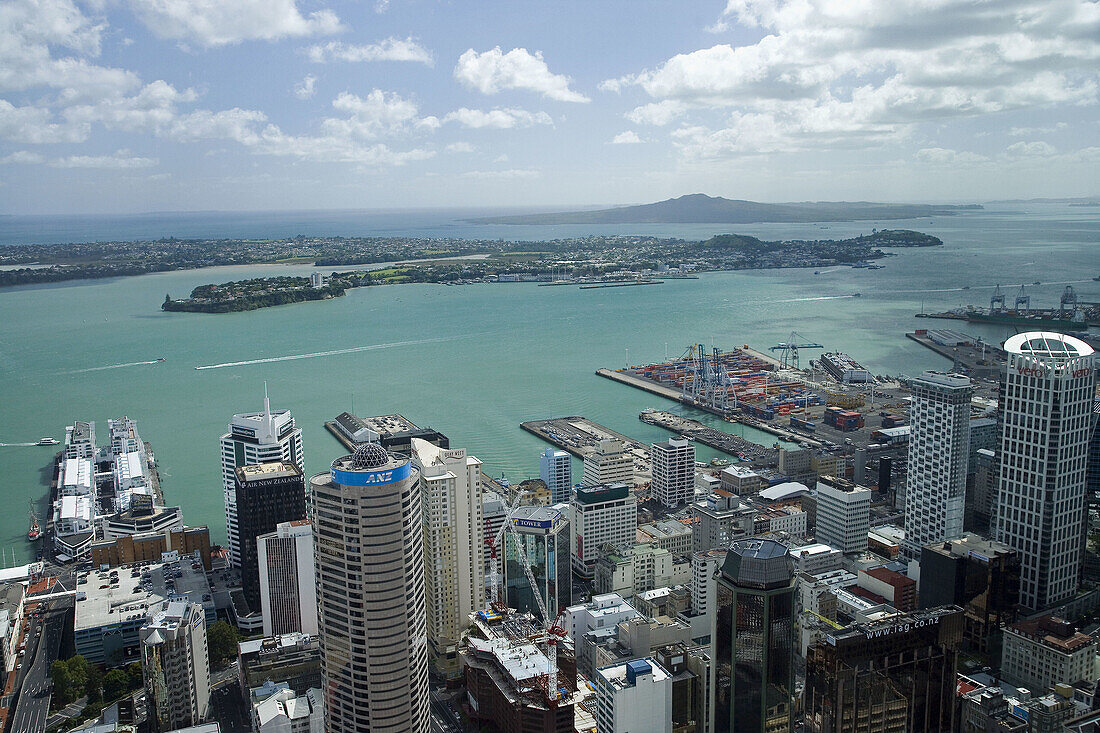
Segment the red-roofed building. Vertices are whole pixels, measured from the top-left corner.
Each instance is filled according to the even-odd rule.
[[[900,611],[907,612],[915,610],[917,606],[917,586],[915,581],[902,574],[884,567],[878,567],[858,571],[858,585],[883,597],[889,603]]]

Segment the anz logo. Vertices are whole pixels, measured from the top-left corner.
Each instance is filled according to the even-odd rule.
[[[390,471],[372,473],[366,476],[364,480],[364,485],[381,484],[391,482],[394,473],[391,469]]]

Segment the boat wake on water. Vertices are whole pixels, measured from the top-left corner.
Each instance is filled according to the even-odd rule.
[[[66,372],[70,374],[94,372],[129,367],[156,364],[164,360],[162,359],[151,360],[125,363],[94,367]]]
[[[206,370],[290,361],[304,359],[316,358],[407,346],[451,341],[468,337],[476,334],[461,334],[461,335],[378,344],[324,351],[230,362],[210,365],[196,366],[195,370]]]
[[[0,447],[32,447],[36,445],[36,443],[30,442],[22,442],[20,443],[0,443]]]

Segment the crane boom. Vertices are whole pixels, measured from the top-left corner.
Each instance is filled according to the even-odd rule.
[[[491,599],[487,605],[491,607],[493,603],[501,601],[500,592],[500,575],[498,549],[504,533],[511,524],[512,517],[522,498],[530,492],[525,489],[519,491],[510,506],[506,506],[506,510],[504,520],[493,538],[485,538],[485,542],[489,547],[492,564],[491,579]]]
[[[547,680],[547,696],[551,703],[555,703],[558,699],[557,674],[557,636],[561,629],[556,625],[557,618],[551,619],[548,613],[547,607],[526,557],[518,558],[523,569],[541,614],[542,622],[547,635],[547,656],[549,664]],[[508,531],[516,546],[517,554],[524,551],[521,538],[510,517],[506,521]]]

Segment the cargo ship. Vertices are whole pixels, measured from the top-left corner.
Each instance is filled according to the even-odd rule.
[[[917,317],[952,319],[1006,326],[1020,326],[1035,330],[1084,331],[1090,325],[1100,325],[1100,304],[1080,302],[1072,286],[1067,286],[1063,292],[1057,308],[1031,308],[1030,296],[1022,285],[1014,301],[1007,300],[998,285],[994,291],[988,308],[971,305],[940,313],[919,313]]]

